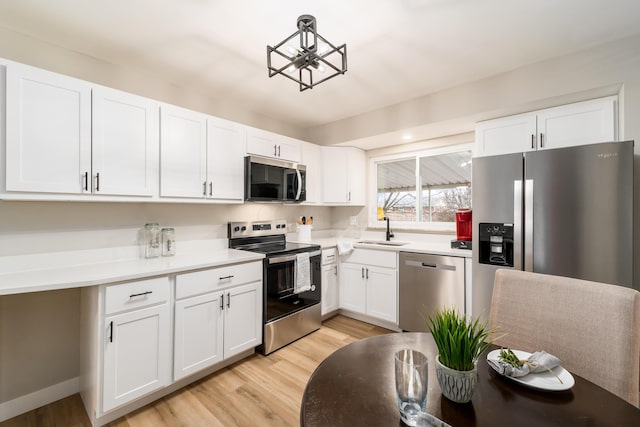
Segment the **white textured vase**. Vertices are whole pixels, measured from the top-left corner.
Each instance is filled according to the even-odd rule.
[[[466,403],[470,401],[476,388],[477,380],[477,368],[467,371],[457,371],[440,364],[439,355],[436,358],[436,376],[443,395],[447,398],[455,402],[462,403]]]

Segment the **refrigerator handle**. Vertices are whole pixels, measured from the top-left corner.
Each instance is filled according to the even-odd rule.
[[[528,178],[525,182],[525,196],[524,205],[525,209],[524,216],[524,270],[532,272],[533,270],[533,262],[534,248],[533,235],[534,231],[533,228],[534,224],[533,209],[533,203],[534,181]]]
[[[514,247],[513,252],[514,268],[517,270],[522,270],[522,223],[523,219],[522,210],[523,199],[522,198],[522,180],[514,180],[514,217],[513,221]]]

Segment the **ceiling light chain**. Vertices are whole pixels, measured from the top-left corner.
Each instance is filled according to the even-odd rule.
[[[335,46],[317,33],[316,20],[312,15],[302,15],[297,19],[298,31],[273,47],[267,45],[267,64],[269,72],[269,77],[280,74],[298,83],[301,91],[312,88],[316,85],[347,71],[346,44]],[[314,73],[324,73],[328,70],[332,73],[314,81]],[[299,46],[295,47],[288,44],[298,39]]]

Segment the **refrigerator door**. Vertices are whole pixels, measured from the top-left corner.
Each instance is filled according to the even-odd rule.
[[[523,157],[521,153],[484,157],[477,157],[473,159],[472,173],[473,197],[472,203],[473,215],[472,219],[473,224],[474,248],[473,252],[471,310],[474,317],[478,316],[488,318],[493,288],[495,270],[502,267],[480,263],[478,247],[479,223],[505,223],[514,225],[514,267],[521,265],[520,238],[515,234],[522,219],[522,208],[521,193],[523,174]]]
[[[525,153],[525,212],[527,216],[524,222],[525,270],[633,287],[633,263],[632,259],[633,213],[633,141],[627,141],[548,150]]]

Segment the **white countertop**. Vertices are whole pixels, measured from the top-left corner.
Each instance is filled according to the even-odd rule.
[[[152,259],[137,258],[129,259],[107,259],[103,261],[84,260],[82,264],[77,264],[61,262],[58,266],[46,265],[46,263],[33,263],[37,259],[30,255],[32,264],[41,268],[27,268],[19,263],[26,257],[18,257],[14,260],[3,260],[0,276],[0,295],[5,295],[91,286],[170,274],[185,271],[253,261],[263,259],[265,255],[251,252],[222,248],[216,248],[198,252],[180,253],[172,257],[160,257]],[[65,254],[52,254],[51,257],[64,258]],[[7,261],[15,261],[13,270]],[[73,257],[73,253],[69,253],[66,258]],[[38,254],[39,258],[46,255]]]
[[[412,242],[401,240],[392,240],[392,242],[401,243],[407,243],[399,246],[359,243],[357,242],[368,240],[379,240],[362,238],[358,239],[353,238],[329,237],[322,238],[312,238],[310,243],[319,245],[324,249],[338,246],[336,241],[348,241],[352,242],[355,248],[363,248],[396,252],[405,252],[424,253],[437,255],[454,256],[458,257],[471,258],[472,254],[472,250],[458,249],[452,249],[449,244],[434,242]]]

